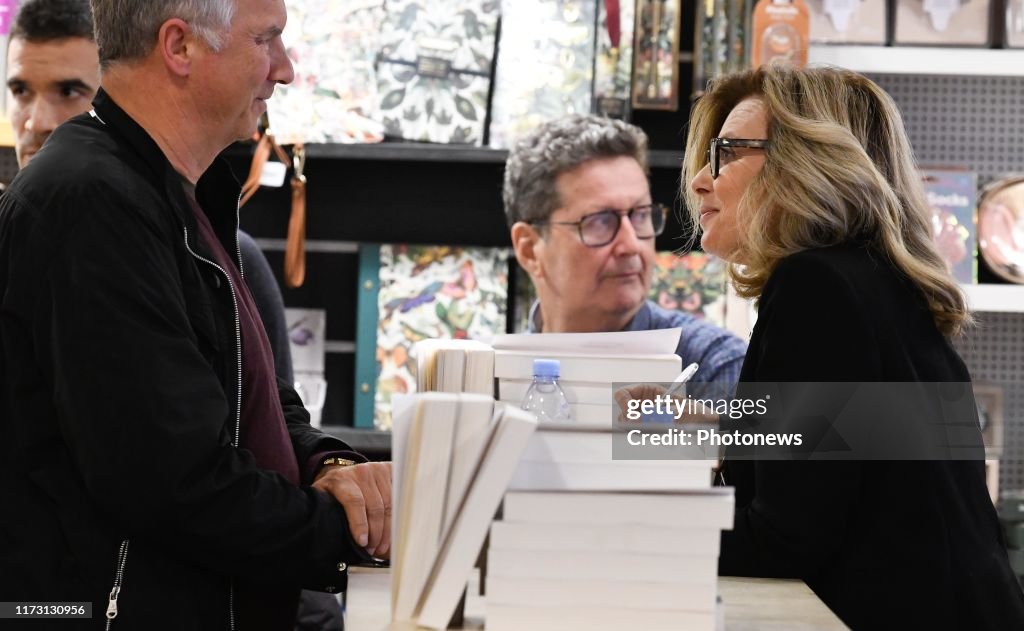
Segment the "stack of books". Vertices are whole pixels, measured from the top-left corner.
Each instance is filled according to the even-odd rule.
[[[717,601],[717,569],[721,529],[731,529],[735,511],[732,488],[711,488],[713,460],[614,460],[611,455],[615,429],[607,425],[542,424],[530,437],[505,495],[502,519],[492,524],[487,563],[487,631],[564,629],[613,630],[635,628],[654,631],[660,629],[714,630],[722,626],[722,607]]]
[[[412,354],[416,361],[417,371],[417,392],[425,392],[473,393],[493,395],[494,351],[489,345],[474,340],[428,339],[416,343],[413,347]]]
[[[513,405],[521,405],[532,380],[534,359],[557,359],[560,363],[559,382],[570,404],[573,421],[609,424],[618,418],[618,411],[613,401],[615,383],[671,383],[681,374],[681,358],[673,352],[677,348],[681,328],[640,332],[525,334],[499,336],[494,342],[494,376],[497,381],[498,399]]]
[[[497,403],[486,395],[431,392],[394,397],[392,445],[393,466],[392,565],[392,620],[433,629],[446,629],[459,603],[494,516],[528,439],[536,427],[536,417],[519,409]]]

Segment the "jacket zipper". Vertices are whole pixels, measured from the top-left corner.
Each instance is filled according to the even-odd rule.
[[[188,244],[188,229],[185,225],[184,230],[185,247],[193,257],[216,268],[227,280],[232,296],[235,324],[237,367],[236,421],[233,444],[236,448],[239,444],[242,389],[242,359],[240,321],[236,291],[231,278],[225,270],[215,263],[195,253]],[[106,612],[106,631],[110,631],[113,619],[118,616],[117,601],[122,584],[129,540],[125,539],[121,543],[118,558],[117,572],[114,584],[109,596],[108,606]],[[235,246],[240,276],[244,278],[238,231],[240,224],[240,207],[242,196],[240,191],[236,204]],[[229,618],[231,631],[235,631],[234,594],[233,579],[229,588]],[[104,122],[93,108],[89,114],[105,126]]]
[[[127,551],[129,543],[129,539],[125,539],[121,541],[118,555],[117,568],[114,584],[109,595],[108,604],[106,611],[106,617],[107,619],[105,627],[106,631],[110,631],[112,626],[113,620],[118,616],[118,609],[117,602],[123,581],[123,576],[127,558]],[[106,126],[105,121],[96,113],[95,109],[91,109],[89,114],[103,125]]]
[[[108,606],[106,610],[106,631],[110,631],[113,620],[117,617],[118,613],[117,602],[123,579],[124,570],[127,556],[127,549],[130,541],[126,539],[121,542],[119,551],[116,575],[114,584],[109,596]]]
[[[240,420],[242,397],[242,343],[240,329],[240,320],[235,287],[230,276],[224,269],[214,262],[194,252],[188,243],[188,229],[185,225],[184,230],[185,246],[188,252],[195,258],[215,268],[226,278],[232,297],[234,313],[236,344],[237,370],[236,423],[235,427],[233,445],[237,447],[239,443],[240,431]],[[235,631],[234,582],[232,578],[229,588],[229,622],[231,631]],[[241,276],[241,259],[237,233],[237,215],[238,211],[236,206],[236,252],[238,252],[239,270]]]

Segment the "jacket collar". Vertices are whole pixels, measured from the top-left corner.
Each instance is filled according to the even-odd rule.
[[[195,246],[197,232],[191,210],[185,197],[181,175],[177,173],[159,146],[149,133],[123,110],[101,86],[93,101],[93,116],[139,155],[154,184],[163,188],[177,216],[189,229],[190,245]],[[237,256],[238,204],[240,197],[241,187],[227,163],[218,156],[200,179],[196,187],[196,198],[210,220],[212,226],[229,253]]]

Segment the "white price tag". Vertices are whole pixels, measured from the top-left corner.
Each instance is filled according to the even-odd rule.
[[[278,188],[284,185],[287,171],[287,166],[281,162],[273,161],[267,161],[264,165],[261,174],[260,181],[260,185],[263,186]]]

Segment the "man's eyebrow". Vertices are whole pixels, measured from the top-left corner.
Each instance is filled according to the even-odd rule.
[[[84,80],[77,78],[72,78],[70,79],[64,79],[56,82],[57,86],[63,89],[76,89],[93,90],[94,88],[86,83]]]
[[[282,34],[284,29],[278,26],[273,26],[259,33],[258,32],[258,36],[265,38],[272,39]]]
[[[27,85],[27,81],[17,77],[13,77],[8,80],[6,84],[9,89],[17,88],[23,87]]]

